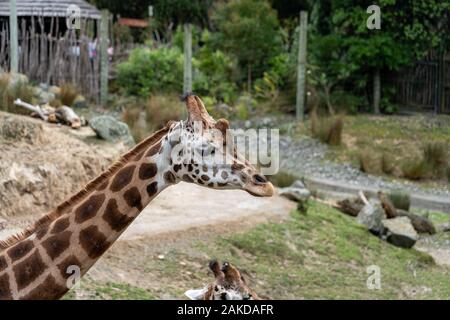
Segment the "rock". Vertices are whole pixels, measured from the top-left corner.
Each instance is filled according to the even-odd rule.
[[[47,104],[54,100],[56,96],[53,93],[46,91],[40,87],[35,87],[35,96],[36,96],[38,100],[38,104],[43,105],[43,104]]]
[[[56,96],[60,94],[61,90],[60,87],[56,86],[50,86],[48,90],[48,92],[52,93]]]
[[[431,221],[425,217],[421,216],[399,209],[397,209],[397,216],[402,217],[407,217],[410,219],[413,226],[417,233],[422,234],[427,233],[431,235],[436,233],[436,229]]]
[[[365,205],[358,214],[357,219],[358,223],[365,225],[373,234],[379,235],[383,233],[384,228],[382,222],[383,219],[387,219],[384,211],[380,205],[372,202]]]
[[[355,198],[348,198],[341,200],[337,202],[337,208],[342,212],[354,217],[358,216],[359,212],[361,211],[364,206],[364,202],[358,197],[353,197]]]
[[[307,201],[311,196],[311,192],[308,189],[304,188],[300,188],[291,186],[291,187],[284,188],[280,188],[279,191],[279,195],[283,196],[291,200],[299,202]]]
[[[410,219],[407,217],[397,217],[392,219],[386,219],[382,221],[382,225],[387,230],[384,236],[388,242],[396,246],[404,248],[412,248],[418,239],[418,235],[413,226]]]
[[[441,224],[437,227],[438,231],[443,232],[449,232],[450,230],[450,222],[445,223]]]
[[[107,141],[113,142],[122,141],[129,146],[133,146],[135,143],[128,126],[126,123],[118,121],[111,116],[104,115],[92,118],[89,122],[90,127],[95,131],[98,137]]]
[[[294,188],[296,188],[307,189],[307,188],[303,181],[299,180],[297,180],[289,187]]]
[[[31,144],[35,144],[44,141],[44,129],[43,124],[38,121],[22,116],[13,116],[7,113],[0,122],[0,140],[2,139],[10,141],[23,141]]]

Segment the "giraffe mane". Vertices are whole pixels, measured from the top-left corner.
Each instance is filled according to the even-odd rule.
[[[174,123],[173,121],[169,121],[165,126],[141,142],[132,149],[122,156],[104,172],[89,182],[87,184],[83,189],[56,207],[56,209],[44,215],[31,225],[23,230],[0,241],[0,252],[27,238],[31,235],[38,229],[43,226],[48,224],[64,214],[69,209],[76,204],[92,191],[99,187],[104,182],[112,176],[125,164],[145,150],[159,142],[168,132]]]

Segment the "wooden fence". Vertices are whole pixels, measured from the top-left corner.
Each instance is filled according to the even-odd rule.
[[[437,113],[450,113],[450,53],[439,53],[435,50],[431,50],[428,55],[421,60],[416,62],[415,65],[407,68],[398,73],[394,80],[394,84],[396,89],[395,98],[397,102],[403,105],[421,110],[428,110]]]
[[[19,72],[27,75],[30,80],[35,82],[60,85],[66,83],[72,83],[88,98],[98,103],[100,90],[100,46],[97,38],[98,26],[93,20],[85,20],[81,21],[81,30],[68,30],[60,31],[61,18],[38,18],[30,17],[28,18],[19,18],[18,26],[19,46]],[[10,59],[9,36],[9,23],[4,20],[0,25],[0,66],[5,70],[9,70]]]

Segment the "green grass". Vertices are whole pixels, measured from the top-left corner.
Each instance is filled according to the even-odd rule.
[[[413,249],[408,250],[395,247],[370,234],[365,228],[357,224],[354,219],[318,202],[309,201],[307,214],[293,212],[290,219],[282,223],[271,223],[263,224],[243,233],[219,238],[209,241],[198,241],[187,244],[190,249],[172,248],[165,256],[164,260],[150,259],[145,262],[145,269],[142,276],[152,274],[162,286],[142,291],[132,287],[121,287],[116,284],[113,291],[109,286],[92,286],[95,294],[112,298],[162,298],[167,297],[184,298],[183,294],[186,289],[200,288],[213,279],[207,270],[208,260],[215,258],[224,261],[230,261],[240,268],[244,276],[256,291],[273,299],[400,299],[404,298],[427,299],[450,299],[450,269],[436,265],[430,256]],[[376,265],[381,269],[381,290],[369,290],[366,285],[368,275],[367,266]],[[444,216],[434,213],[430,216],[434,222],[445,220]]]
[[[87,283],[89,299],[104,300],[149,300],[156,299],[156,297],[148,292],[147,290],[134,286],[127,284],[115,283],[97,284],[93,285],[88,279]],[[69,300],[77,298],[75,291],[71,290],[65,295],[64,299]],[[83,291],[86,289],[83,284],[79,290]],[[82,297],[83,299],[86,297]]]

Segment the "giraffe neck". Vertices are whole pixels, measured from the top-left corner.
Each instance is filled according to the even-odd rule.
[[[59,207],[53,217],[37,224],[32,231],[27,231],[26,237],[0,252],[0,299],[59,299],[69,290],[68,282],[72,282],[73,277],[84,275],[102,255],[118,238],[127,227],[159,192],[176,181],[169,162],[171,148],[166,131],[155,139],[149,138],[148,146],[143,142],[125,156],[105,173],[88,185],[86,189]]]

